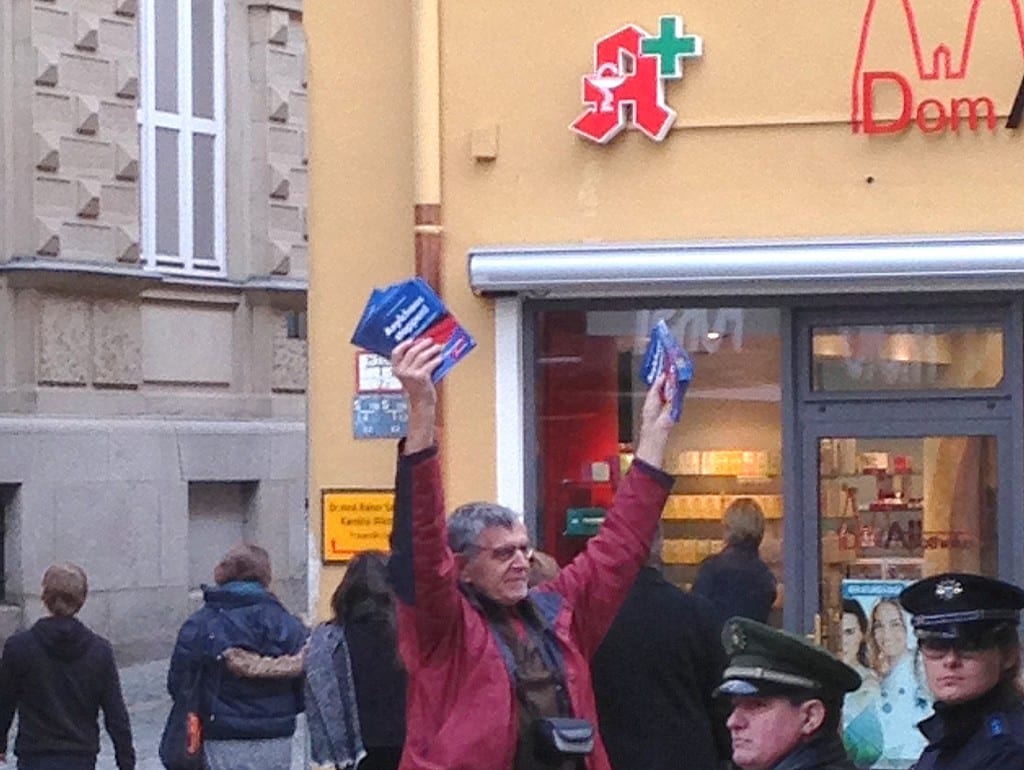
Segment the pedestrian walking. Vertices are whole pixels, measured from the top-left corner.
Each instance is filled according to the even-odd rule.
[[[271,569],[268,553],[257,545],[242,544],[230,549],[214,570],[215,585],[204,587],[204,605],[187,620],[179,632],[168,671],[167,688],[172,697],[179,697],[197,674],[201,677],[204,752],[208,770],[288,770],[291,766],[291,739],[296,727],[296,715],[302,711],[302,675],[288,678],[255,678],[238,676],[227,667],[223,655],[228,648],[240,648],[268,658],[298,654],[306,640],[306,630],[300,620],[289,613],[269,590]]]
[[[717,770],[730,755],[729,737],[714,693],[725,667],[725,656],[713,607],[705,598],[681,590],[662,577],[661,537],[659,532],[645,564],[597,652],[591,666],[601,734],[614,770],[625,770]]]
[[[935,697],[934,714],[917,725],[928,742],[914,770],[1024,770],[1024,702],[1020,688],[1021,656],[1018,627],[1024,602],[1024,591],[1011,584],[974,574],[946,573],[920,580],[903,590],[898,600],[911,615],[929,688]]]
[[[75,617],[88,597],[87,573],[77,565],[66,563],[49,566],[42,579],[42,601],[49,614],[29,628],[13,635],[6,641],[0,663],[0,765],[6,762],[8,732],[16,712],[19,720],[14,749],[20,770],[94,770],[100,749],[98,713],[103,712],[105,726],[113,744],[118,770],[134,770],[136,761],[128,715],[111,646]]]
[[[717,693],[730,699],[733,710],[727,721],[732,741],[732,761],[741,770],[854,770],[854,764],[847,758],[839,732],[844,695],[857,689],[862,681],[859,674],[826,651],[798,637],[745,618],[732,618],[726,624],[721,636],[730,660]]]
[[[430,375],[441,361],[441,346],[425,339],[399,344],[392,356],[393,369],[409,400],[408,432],[398,459],[395,514],[389,572],[398,598],[399,645],[410,679],[406,740],[401,770],[520,770],[543,768],[609,770],[607,755],[595,731],[597,716],[588,664],[644,562],[673,478],[660,469],[672,424],[660,377],[645,399],[633,466],[620,485],[612,508],[589,546],[552,579],[532,589],[527,587],[532,547],[521,515],[494,503],[469,503],[446,517],[435,436],[436,394]]]

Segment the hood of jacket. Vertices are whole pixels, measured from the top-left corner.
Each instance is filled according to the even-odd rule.
[[[233,607],[242,607],[269,601],[277,601],[266,588],[256,581],[233,581],[223,584],[210,586],[206,585],[202,586],[205,602],[211,606],[227,609]]]
[[[50,657],[65,661],[72,661],[81,658],[89,648],[94,637],[94,633],[74,617],[54,617],[42,618],[32,626],[31,633]]]

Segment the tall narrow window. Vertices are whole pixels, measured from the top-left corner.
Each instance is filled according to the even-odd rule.
[[[142,152],[141,207],[143,257],[147,268],[217,276],[225,272],[225,93],[224,0],[145,0],[140,5],[141,92],[139,118]]]

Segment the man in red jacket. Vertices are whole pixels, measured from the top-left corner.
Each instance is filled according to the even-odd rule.
[[[588,665],[648,554],[673,479],[660,469],[672,423],[659,379],[646,396],[633,467],[616,492],[615,502],[599,532],[583,552],[550,581],[528,590],[530,542],[520,515],[494,503],[471,503],[446,516],[435,437],[436,393],[430,375],[440,361],[440,347],[427,338],[398,346],[392,357],[393,368],[409,399],[409,429],[398,461],[395,514],[389,570],[398,598],[399,647],[409,674],[406,741],[400,770],[530,770],[542,768],[610,770],[607,755],[596,731],[597,717]],[[583,723],[561,723],[550,718],[575,718]],[[588,742],[586,722],[595,729]]]

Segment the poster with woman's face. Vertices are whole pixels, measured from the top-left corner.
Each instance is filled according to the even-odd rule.
[[[862,675],[862,686],[844,699],[843,738],[849,754],[858,768],[908,768],[918,759],[925,746],[925,740],[915,725],[932,714],[932,700],[919,664],[909,616],[899,605],[897,596],[912,580],[844,580],[841,587],[842,605],[840,657]]]

